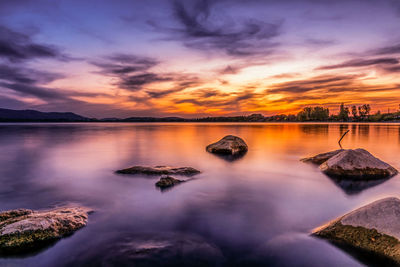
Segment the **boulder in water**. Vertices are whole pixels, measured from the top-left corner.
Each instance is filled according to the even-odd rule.
[[[189,176],[194,175],[200,173],[200,171],[191,167],[181,167],[159,166],[151,167],[147,166],[134,166],[129,168],[118,170],[117,173],[124,174],[135,174],[156,175],[182,175]]]
[[[320,169],[326,174],[330,176],[347,178],[356,179],[380,179],[392,177],[398,173],[396,169],[372,155],[367,151],[363,149],[348,149],[340,152],[330,158],[326,161],[320,165]]]
[[[389,260],[396,265],[400,265],[400,200],[397,198],[389,197],[374,202],[349,213],[330,222],[312,231],[312,235],[326,239],[339,246],[346,248],[350,247],[358,251],[365,251],[377,256],[382,257]]]
[[[301,161],[305,162],[309,162],[320,165],[321,164],[328,160],[330,158],[334,156],[343,151],[345,150],[343,149],[338,149],[340,150],[336,150],[324,153],[319,154],[312,157],[309,157],[301,159]]]
[[[39,248],[48,243],[54,241],[72,233],[86,225],[88,220],[88,215],[90,209],[83,207],[61,207],[43,211],[37,211],[22,209],[0,212],[0,254],[7,254],[21,253]]]
[[[230,135],[228,135],[223,138],[217,142],[209,145],[206,148],[207,151],[211,153],[220,154],[225,154],[232,155],[244,153],[248,150],[248,147],[244,140],[236,136]]]
[[[171,176],[164,176],[160,178],[160,179],[155,185],[160,188],[163,189],[169,188],[174,186],[183,182],[185,182],[184,180],[180,180],[175,178]]]

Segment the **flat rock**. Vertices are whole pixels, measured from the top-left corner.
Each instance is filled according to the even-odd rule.
[[[305,162],[309,162],[320,165],[332,157],[345,150],[343,149],[338,149],[340,150],[336,150],[324,153],[319,154],[312,157],[309,157],[301,159],[301,161]]]
[[[312,231],[312,235],[329,240],[335,244],[349,246],[359,250],[366,251],[376,255],[384,257],[389,259],[397,264],[400,264],[400,200],[397,198],[389,197],[374,202],[349,213]]]
[[[180,180],[175,178],[171,176],[162,176],[159,181],[155,184],[156,186],[162,189],[169,188],[178,184],[179,184],[186,181],[182,180]]]
[[[71,234],[75,231],[83,227],[87,224],[89,209],[84,207],[61,207],[50,210],[38,211],[23,209],[0,212],[0,252],[13,254],[34,249],[39,246],[49,242],[54,241],[64,236]]]
[[[368,151],[359,148],[354,150],[350,149],[344,150],[336,154],[320,165],[320,169],[326,174],[330,176],[347,178],[356,179],[380,179],[392,177],[398,173],[396,169],[372,155]]]
[[[182,175],[189,176],[194,175],[200,173],[200,171],[191,167],[181,167],[159,166],[151,167],[147,166],[134,166],[129,168],[118,170],[117,173],[124,174],[135,174],[156,175]]]
[[[230,135],[228,135],[223,138],[217,142],[209,145],[206,148],[207,151],[211,153],[220,154],[227,154],[231,155],[240,154],[246,152],[248,149],[248,147],[244,140],[236,136]]]

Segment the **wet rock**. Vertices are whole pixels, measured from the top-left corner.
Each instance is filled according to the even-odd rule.
[[[362,251],[385,258],[396,264],[400,264],[400,199],[390,197],[376,201],[368,205],[364,206],[318,228],[312,231],[312,235],[328,240],[339,247],[352,248],[358,251]]]
[[[194,175],[200,173],[200,171],[191,167],[181,167],[159,166],[151,167],[147,166],[134,166],[129,168],[118,170],[117,173],[124,174],[135,174],[156,175],[182,175],[189,176]]]
[[[219,154],[223,154],[234,155],[244,153],[248,150],[248,147],[244,141],[244,140],[236,136],[230,135],[228,135],[223,138],[217,142],[209,145],[206,148],[207,151],[211,153]]]
[[[0,254],[11,254],[25,252],[39,247],[47,243],[57,240],[64,236],[71,234],[75,231],[83,227],[87,224],[89,209],[84,207],[62,207],[43,211],[35,211],[23,209],[0,212]]]
[[[332,157],[345,150],[343,149],[338,149],[340,150],[336,150],[324,153],[319,154],[312,157],[309,157],[301,159],[301,161],[306,162],[308,162],[320,165]]]
[[[180,180],[175,178],[171,176],[164,176],[160,178],[160,179],[155,185],[160,188],[163,189],[169,188],[175,185],[179,184],[186,181],[182,180]]]
[[[335,155],[320,165],[320,169],[326,174],[330,176],[347,178],[356,179],[381,179],[391,177],[398,173],[397,170],[388,164],[380,160],[372,155],[367,151],[363,149],[348,149],[340,152]]]

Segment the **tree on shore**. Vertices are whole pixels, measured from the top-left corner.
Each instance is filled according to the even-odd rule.
[[[319,106],[315,106],[317,107],[305,107],[302,111],[297,114],[297,120],[300,121],[324,121],[329,119],[329,110],[330,109]]]
[[[349,112],[350,114],[349,108],[344,106],[344,103],[341,103],[340,108],[340,110],[338,115],[338,119],[341,121],[348,121],[349,119]]]
[[[358,111],[360,119],[364,120],[370,115],[370,111],[371,109],[369,104],[365,104],[363,105],[358,107]]]
[[[352,112],[353,119],[357,119],[358,115],[358,113],[357,108],[354,104],[351,109],[351,114]]]

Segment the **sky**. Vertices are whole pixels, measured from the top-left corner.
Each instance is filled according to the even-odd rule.
[[[399,110],[400,100],[400,0],[145,0],[0,0],[0,107],[14,109],[34,109],[42,111],[71,111],[88,117],[177,116],[189,118],[211,116],[248,115],[254,113],[268,115],[296,113],[306,106],[322,105],[335,112],[340,104],[351,105],[370,104],[373,112],[379,110],[383,112]]]

